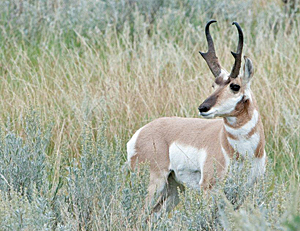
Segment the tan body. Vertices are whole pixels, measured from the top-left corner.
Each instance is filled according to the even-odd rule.
[[[212,145],[216,143],[216,139],[222,139],[221,132],[223,129],[223,119],[208,120],[193,118],[167,117],[157,119],[144,126],[141,131],[140,131],[135,144],[135,152],[130,161],[133,169],[136,162],[149,162],[151,174],[154,174],[161,179],[163,184],[171,170],[170,153],[170,146],[173,144],[182,146],[193,147],[199,150],[203,149],[207,152],[203,172],[199,172],[201,179],[204,175],[208,176],[213,174],[213,164],[216,163],[216,166],[220,172],[226,168],[226,160],[221,149],[220,141],[218,141],[218,145]],[[202,186],[206,187],[210,180],[211,179],[203,178]],[[183,151],[182,151],[182,155],[189,155]],[[200,168],[200,166],[195,165],[195,169]],[[159,184],[154,186],[159,188]],[[200,188],[200,179],[198,183]],[[217,138],[215,134],[219,135]]]
[[[149,162],[150,169],[149,200],[153,199],[156,191],[159,200],[155,200],[154,212],[158,212],[163,207],[169,210],[178,203],[178,187],[182,189],[186,186],[197,190],[210,188],[214,185],[216,174],[218,178],[223,178],[231,161],[236,161],[235,156],[241,160],[242,166],[246,158],[251,164],[251,171],[245,184],[253,184],[257,178],[263,174],[265,170],[266,154],[264,149],[265,141],[263,127],[256,102],[250,88],[250,83],[254,72],[252,62],[249,58],[245,57],[244,73],[239,75],[243,42],[243,33],[238,23],[233,23],[237,27],[239,34],[239,40],[237,53],[233,53],[235,63],[230,74],[221,67],[216,56],[212,39],[209,32],[209,25],[217,21],[211,20],[206,26],[205,30],[209,48],[208,53],[201,53],[215,77],[214,91],[198,108],[201,115],[205,118],[210,119],[218,116],[224,118],[208,120],[193,118],[187,118],[169,117],[156,119],[138,130],[127,144],[128,161],[133,169],[136,163]]]

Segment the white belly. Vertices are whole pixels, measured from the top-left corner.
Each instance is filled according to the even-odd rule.
[[[171,144],[169,149],[170,165],[170,170],[174,171],[176,179],[179,183],[183,183],[190,187],[200,191],[200,186],[203,180],[203,169],[204,163],[206,159],[207,154],[205,149],[198,149],[194,147],[190,146],[182,145],[175,142]]]

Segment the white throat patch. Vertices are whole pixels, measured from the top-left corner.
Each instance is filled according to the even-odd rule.
[[[235,118],[237,117],[226,117],[227,122],[232,125],[234,125],[235,124],[237,119]]]
[[[227,132],[235,136],[246,136],[256,125],[257,124],[259,115],[257,110],[254,110],[253,113],[251,120],[249,121],[244,125],[240,128],[235,129],[225,124],[224,125]]]
[[[248,157],[252,158],[258,145],[260,140],[260,136],[259,133],[255,133],[249,138],[239,138],[238,140],[232,139],[228,137],[228,141],[234,150],[235,150],[240,154],[245,157],[247,154],[248,156]]]

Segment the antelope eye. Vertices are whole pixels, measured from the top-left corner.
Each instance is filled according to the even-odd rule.
[[[240,86],[236,84],[230,84],[230,89],[233,91],[238,92],[240,88]]]

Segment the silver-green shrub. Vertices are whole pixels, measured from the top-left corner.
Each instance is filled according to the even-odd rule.
[[[180,192],[181,203],[168,215],[165,211],[158,219],[154,219],[150,209],[146,204],[147,190],[149,175],[147,164],[130,171],[124,163],[122,157],[124,151],[118,138],[110,143],[104,135],[107,127],[105,120],[97,130],[92,128],[91,123],[87,122],[83,127],[81,139],[81,156],[70,161],[61,166],[58,179],[53,183],[53,171],[50,171],[53,161],[48,155],[51,136],[51,127],[42,130],[35,112],[31,112],[24,118],[24,134],[17,135],[13,128],[14,122],[7,123],[6,130],[2,128],[0,161],[1,165],[0,214],[0,225],[5,230],[145,230],[256,230],[296,230],[299,224],[299,201],[298,194],[288,189],[286,182],[280,182],[269,166],[263,178],[258,180],[252,187],[247,184],[247,177],[251,167],[250,163],[241,170],[240,165],[233,161],[227,177],[221,181],[217,179],[217,183],[211,191],[199,193],[190,189]]]
[[[23,134],[16,134],[12,129],[14,126],[8,118],[7,124],[4,128],[2,127],[0,135],[1,136],[0,143],[0,190],[7,193],[9,197],[11,189],[22,194],[21,195],[27,194],[29,201],[33,190],[45,193],[47,190],[48,185],[46,185],[48,175],[47,170],[47,149],[49,148],[51,136],[51,125],[45,130],[41,130],[38,116],[33,112],[27,115],[21,125],[24,127]]]

